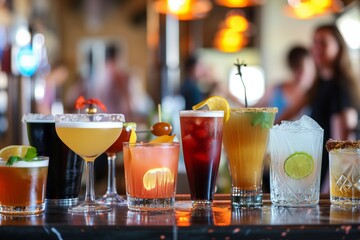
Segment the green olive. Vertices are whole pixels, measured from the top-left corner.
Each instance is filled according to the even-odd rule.
[[[152,127],[152,134],[154,134],[156,136],[168,135],[171,134],[172,130],[172,127],[170,123],[164,122],[156,122]]]

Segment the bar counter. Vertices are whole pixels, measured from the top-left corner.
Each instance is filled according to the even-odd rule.
[[[37,216],[20,217],[4,215],[0,215],[0,239],[57,239],[61,240],[70,239],[161,239],[223,239],[227,240],[234,239],[327,239],[360,239],[360,210],[342,209],[331,205],[328,196],[322,196],[319,204],[314,207],[287,208],[273,206],[269,200],[269,195],[264,196],[264,206],[259,209],[243,209],[231,210],[230,195],[217,195],[211,211],[192,211],[188,195],[177,195],[176,199],[175,210],[164,213],[141,213],[128,210],[126,206],[122,207],[114,207],[112,211],[106,214],[94,215],[72,215],[67,212],[67,207],[52,206],[48,205],[44,213]]]

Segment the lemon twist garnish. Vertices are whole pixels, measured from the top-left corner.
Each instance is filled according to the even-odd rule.
[[[129,141],[130,144],[132,144],[136,143],[137,139],[137,136],[134,128],[132,128],[131,131]]]
[[[204,107],[205,106],[207,106],[209,110],[214,111],[224,111],[224,119],[225,123],[229,118],[230,114],[229,115],[230,108],[228,103],[226,99],[222,97],[218,96],[212,96],[193,106],[192,109],[194,110],[198,110]]]
[[[295,152],[286,159],[284,165],[284,170],[287,175],[292,178],[297,179],[302,179],[308,176],[313,172],[314,166],[314,161],[311,155],[307,153],[303,152]]]
[[[157,168],[151,169],[146,172],[143,177],[143,185],[146,190],[151,190],[155,188],[159,185],[161,186],[165,186],[167,184],[173,184],[174,182],[174,177],[172,173],[169,168],[163,167],[161,168]]]

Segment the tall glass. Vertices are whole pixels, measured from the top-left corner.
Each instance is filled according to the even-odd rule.
[[[27,114],[23,116],[23,120],[26,124],[28,138],[30,145],[36,148],[39,156],[48,156],[49,160],[46,195],[46,202],[61,205],[72,205],[77,203],[81,187],[81,181],[83,170],[83,160],[63,143],[58,136],[55,129],[55,118],[53,115],[33,114]]]
[[[232,180],[231,200],[233,207],[262,207],[262,188],[263,166],[263,162],[267,147],[269,131],[273,124],[275,116],[277,112],[277,108],[238,108],[236,109],[230,109],[230,115],[229,119],[225,124],[223,133],[224,137],[223,142],[225,151],[227,155],[229,169]]]
[[[129,141],[131,130],[135,129],[136,125],[132,122],[127,122],[129,123],[124,123],[122,131],[118,139],[105,151],[107,155],[108,159],[108,178],[107,191],[98,201],[105,204],[112,205],[127,205],[127,201],[117,193],[116,184],[116,179],[115,172],[116,166],[115,162],[116,158],[116,154],[123,151],[123,143]]]
[[[107,212],[112,209],[96,202],[94,188],[94,163],[95,159],[114,143],[121,133],[124,120],[124,115],[120,114],[60,114],[55,116],[55,123],[56,131],[61,140],[71,149],[85,160],[86,164],[86,191],[84,203],[69,209],[70,213],[96,213]]]
[[[224,111],[180,111],[180,118],[182,145],[186,169],[190,190],[192,203],[194,208],[199,207],[210,207],[213,201],[216,182],[220,160],[222,144],[222,136]]]

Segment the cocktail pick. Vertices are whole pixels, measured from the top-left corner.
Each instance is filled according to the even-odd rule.
[[[244,88],[245,100],[245,107],[248,107],[247,96],[246,91],[246,87],[242,77],[241,67],[244,66],[244,67],[248,66],[242,61],[240,64],[239,59],[237,59],[237,63],[233,64],[237,67],[238,72],[237,75],[239,75]]]

